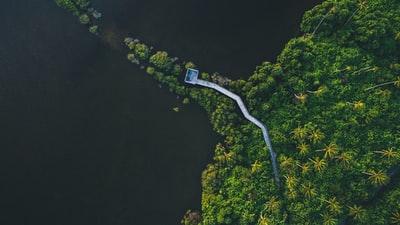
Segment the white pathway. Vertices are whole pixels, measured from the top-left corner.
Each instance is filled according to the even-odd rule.
[[[220,86],[214,83],[199,79],[197,79],[197,75],[196,77],[191,78],[191,80],[186,82],[191,84],[198,85],[214,89],[223,94],[235,100],[242,112],[244,116],[244,117],[257,126],[262,130],[262,133],[266,144],[270,152],[271,158],[275,179],[276,182],[279,182],[278,169],[276,161],[276,157],[277,155],[274,151],[270,140],[266,126],[254,117],[251,115],[249,113],[243,102],[239,96]]]

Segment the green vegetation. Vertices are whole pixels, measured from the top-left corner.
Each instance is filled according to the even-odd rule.
[[[160,51],[151,56],[149,62],[153,64],[157,69],[165,71],[169,71],[173,68],[172,67],[174,61],[172,58],[168,57],[168,53],[164,51]]]
[[[301,24],[303,35],[289,41],[275,63],[265,62],[258,66],[248,80],[231,81],[205,73],[200,74],[203,80],[220,81],[227,88],[241,95],[251,113],[269,128],[272,144],[278,154],[281,183],[275,184],[268,152],[259,129],[241,116],[232,100],[211,89],[183,85],[184,68],[196,68],[192,62],[180,64],[162,51],[154,53],[148,46],[126,37],[125,42],[130,50],[127,56],[128,60],[145,68],[147,73],[163,84],[167,84],[171,91],[184,96],[185,102],[190,98],[198,103],[205,109],[216,132],[224,137],[224,141],[216,145],[213,163],[209,164],[202,174],[202,213],[188,211],[181,223],[188,225],[201,225],[233,224],[238,225],[261,224],[336,224],[344,222],[348,224],[400,224],[400,125],[398,118],[400,111],[400,2],[396,0],[359,1],[355,0],[327,0],[306,13]]]
[[[73,14],[74,16],[78,17],[81,24],[86,25],[87,25],[90,33],[97,35],[99,32],[99,27],[97,21],[101,19],[101,13],[90,7],[91,3],[87,0],[55,0],[55,2],[58,6],[67,10]]]
[[[84,24],[89,24],[90,20],[89,16],[86,14],[82,14],[79,18],[81,23]]]
[[[90,6],[90,2],[86,0],[55,0],[56,4],[60,7],[65,9],[69,11],[75,16],[79,16],[83,14],[89,7]]]
[[[93,34],[98,34],[99,30],[98,26],[97,25],[93,25],[89,27],[89,32]]]
[[[213,164],[208,165],[202,176],[203,193],[202,198],[202,222],[188,220],[187,214],[182,224],[336,224],[345,221],[349,224],[363,224],[370,220],[374,224],[398,224],[400,219],[398,208],[400,191],[398,173],[394,172],[400,165],[400,125],[397,121],[400,107],[400,61],[400,42],[398,36],[400,29],[400,4],[393,0],[382,0],[370,2],[347,1],[326,1],[305,14],[301,27],[305,35],[290,40],[275,63],[265,62],[257,67],[253,75],[247,80],[230,81],[225,83],[228,88],[244,97],[252,114],[265,123],[270,131],[272,142],[277,152],[282,182],[279,186],[274,183],[272,170],[267,151],[258,128],[246,121],[238,114],[232,101],[214,91],[203,88],[182,86],[171,72],[174,62],[166,52],[158,52],[149,57],[153,66],[147,68],[148,73],[153,75],[160,81],[170,85],[172,91],[182,88],[181,94],[188,95],[206,109],[215,130],[226,139],[217,145]],[[204,72],[201,79],[212,80],[212,76]],[[187,63],[184,68],[193,68],[192,63]]]

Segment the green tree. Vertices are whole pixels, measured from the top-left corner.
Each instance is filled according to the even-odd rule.
[[[296,166],[295,161],[294,159],[293,161],[293,158],[285,156],[286,155],[281,155],[280,160],[281,160],[280,165],[280,169],[283,171],[291,169],[295,167]]]
[[[300,150],[299,151],[300,155],[304,155],[308,153],[309,149],[309,145],[303,142],[304,143],[299,143],[301,144],[296,147]]]
[[[326,86],[322,86],[320,87],[315,91],[309,91],[309,90],[306,92],[313,94],[318,97],[322,95],[323,93],[327,92],[327,88]]]
[[[398,75],[397,80],[393,81],[391,81],[379,84],[376,85],[365,89],[365,91],[373,89],[379,87],[386,85],[393,84],[395,86],[400,87],[400,75],[399,77]]]
[[[72,14],[73,12],[73,15],[77,16],[79,15],[79,11],[75,3],[71,0],[55,0],[56,4],[60,7],[65,9],[71,12]]]
[[[79,17],[80,23],[85,24],[89,24],[90,23],[90,19],[88,15],[87,14],[83,14]]]
[[[302,175],[303,174],[305,174],[309,172],[310,171],[310,167],[309,162],[305,163],[303,165],[297,164],[297,166],[301,168]]]
[[[309,139],[311,140],[313,144],[317,144],[316,143],[324,138],[324,134],[318,129],[311,131],[309,135]]]
[[[186,97],[186,98],[183,99],[182,103],[185,104],[189,104],[190,103],[190,99]]]
[[[187,69],[192,68],[192,69],[196,69],[196,65],[192,62],[188,62],[185,64],[185,68]]]
[[[363,208],[360,206],[355,205],[353,206],[349,206],[349,214],[354,217],[354,220],[359,221],[361,222],[366,220],[367,214],[367,210]]]
[[[320,26],[329,14],[331,14],[335,13],[337,9],[336,7],[332,7],[321,19],[315,28],[311,35],[311,37],[313,37],[319,28]]]
[[[74,16],[79,16],[83,11],[84,13],[89,6],[90,6],[90,2],[86,0],[55,0],[56,4],[60,7],[65,9],[71,12]]]
[[[347,168],[350,166],[350,163],[353,158],[353,154],[349,152],[342,152],[341,154],[335,157],[336,159],[339,163],[341,165]]]
[[[87,0],[72,0],[74,1],[76,5],[78,5],[81,10],[85,10],[90,6],[90,2]]]
[[[315,170],[319,172],[321,172],[324,168],[325,170],[326,164],[326,163],[325,159],[321,159],[318,157],[316,157],[312,159],[310,157],[309,159],[313,164]]]
[[[159,51],[150,57],[150,58],[149,62],[151,63],[157,68],[163,71],[170,71],[172,68],[173,63],[173,59],[170,57],[168,57],[168,53],[164,51]]]
[[[99,30],[98,26],[96,25],[91,26],[89,28],[89,32],[93,34],[98,34]]]
[[[301,93],[297,95],[295,94],[294,93],[295,98],[301,102],[303,105],[306,101],[308,96],[309,95]]]
[[[334,143],[330,143],[329,145],[325,145],[325,148],[324,148],[320,150],[315,150],[317,151],[321,151],[325,152],[324,157],[325,158],[330,158],[330,159],[334,158],[339,151],[339,150],[338,146]]]
[[[365,174],[369,176],[368,179],[373,185],[386,185],[389,181],[390,179],[386,173],[380,170],[377,172],[373,170],[368,171],[370,172],[362,172]]]
[[[395,40],[400,40],[400,32],[397,32],[395,36]]]
[[[147,67],[146,72],[151,75],[153,75],[155,72],[155,68],[153,67],[149,67],[151,66]],[[134,56],[133,59],[135,59]]]
[[[274,213],[278,213],[281,206],[281,204],[277,199],[275,196],[272,196],[269,201],[268,201],[264,204],[264,208],[267,212]]]
[[[316,189],[312,187],[311,183],[310,182],[305,185],[306,184],[301,184],[302,190],[303,193],[306,198],[311,198],[317,194]]]
[[[297,183],[298,179],[293,176],[289,175],[285,175],[284,177],[286,178],[286,185],[287,185],[289,189],[293,188],[296,183]]]
[[[337,200],[336,197],[332,197],[332,198],[328,200],[322,198],[318,198],[322,201],[327,203],[327,207],[329,210],[333,215],[337,215],[341,213],[342,213],[342,207],[338,200],[337,202]]]
[[[269,219],[265,216],[267,215],[261,214],[258,222],[258,225],[270,225],[272,224],[270,220],[271,219]]]
[[[391,224],[400,225],[400,211],[399,211],[392,213],[391,220]]]
[[[186,225],[196,225],[201,224],[202,220],[202,216],[200,212],[198,211],[196,211],[188,210],[184,216],[184,217],[181,222],[181,224]]]
[[[323,219],[323,223],[321,224],[326,225],[336,225],[338,224],[338,220],[336,218],[335,219],[333,215],[327,212],[325,212],[322,214],[321,215]]]
[[[139,43],[137,43],[134,50],[135,54],[140,60],[144,60],[148,59],[149,55],[149,51],[150,51],[148,47],[147,46],[147,45]]]
[[[228,152],[224,152],[224,157],[226,162],[232,162],[235,158],[235,153],[232,151]]]
[[[358,6],[351,15],[344,25],[345,27],[348,24],[357,12],[366,8],[367,6],[367,1],[360,1],[357,6]]]
[[[293,139],[298,141],[301,142],[305,139],[308,133],[307,129],[306,128],[299,125],[298,127],[294,129],[291,133]]]
[[[393,150],[393,148],[387,148],[389,149],[378,151],[374,151],[377,153],[381,154],[383,158],[384,157],[387,158],[389,160],[395,159],[399,157],[398,153]]]
[[[260,170],[261,166],[261,165],[258,161],[257,159],[252,165],[251,169],[251,173],[253,173],[259,170]]]

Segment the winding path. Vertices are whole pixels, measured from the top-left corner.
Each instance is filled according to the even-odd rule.
[[[186,82],[194,85],[198,85],[214,89],[236,101],[245,118],[254,124],[262,130],[263,137],[266,144],[270,152],[273,169],[274,173],[275,181],[279,184],[279,174],[276,159],[277,154],[273,150],[266,126],[257,119],[250,114],[244,104],[242,100],[239,96],[224,88],[214,83],[199,79],[198,78],[199,71],[192,69],[188,69],[186,74],[185,81]]]

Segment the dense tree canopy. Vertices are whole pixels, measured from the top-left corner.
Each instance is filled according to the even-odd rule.
[[[185,219],[182,223],[189,224],[337,224],[345,221],[349,224],[399,224],[400,219],[399,204],[400,125],[397,119],[400,111],[400,3],[394,0],[358,1],[351,0],[341,1],[327,0],[306,13],[301,24],[303,35],[289,41],[275,63],[265,62],[257,67],[253,75],[247,80],[228,81],[227,87],[244,97],[252,114],[267,125],[274,146],[277,152],[282,183],[275,185],[267,151],[258,128],[246,121],[237,112],[233,101],[211,90],[193,87],[185,87],[177,81],[170,71],[175,62],[164,52],[158,52],[150,57],[150,63],[156,67],[149,67],[147,71],[163,82],[171,85],[172,91],[180,88],[205,108],[216,131],[225,137],[225,141],[216,145],[214,163],[209,165],[203,173],[202,222]],[[211,80],[212,76],[203,72],[202,79]]]
[[[232,100],[210,89],[184,85],[182,81],[184,73],[183,65],[163,51],[153,53],[149,47],[131,38],[124,39],[131,52],[126,56],[130,61],[139,64],[158,81],[169,85],[172,92],[190,97],[204,107],[216,132],[224,137],[224,141],[217,144],[213,163],[209,164],[202,174],[202,215],[197,211],[188,211],[182,222],[186,224],[220,225],[227,224],[243,225],[256,224],[355,224],[400,224],[400,124],[398,118],[400,111],[400,2],[396,0],[359,1],[355,0],[328,0],[306,12],[300,25],[303,35],[289,41],[275,63],[265,62],[258,66],[248,80],[229,81],[206,73],[201,74],[201,79],[217,81],[223,80],[222,85],[242,96],[251,114],[261,120],[269,129],[272,143],[278,156],[281,183],[275,183],[267,149],[260,130],[241,116]],[[61,0],[56,2],[69,10],[77,6]],[[195,68],[194,63],[185,63],[185,68]]]

